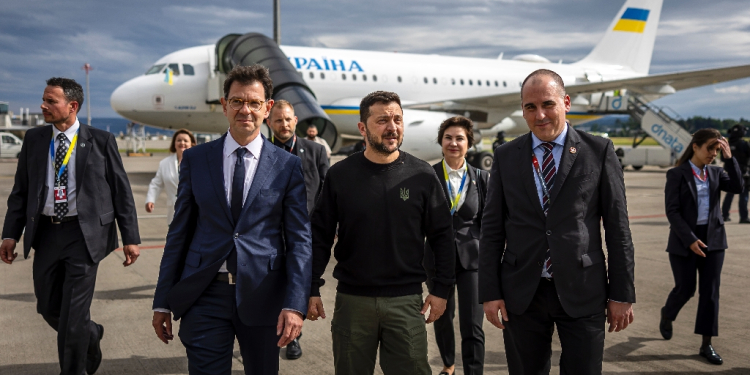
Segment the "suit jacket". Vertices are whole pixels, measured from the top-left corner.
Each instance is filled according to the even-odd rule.
[[[164,189],[166,194],[167,222],[171,224],[174,214],[174,205],[176,200],[177,190],[179,180],[177,154],[171,154],[168,157],[160,161],[158,170],[154,178],[151,180],[147,194],[146,202],[155,203],[162,189]]]
[[[80,124],[75,154],[76,202],[79,222],[88,251],[93,261],[98,262],[119,246],[115,224],[116,218],[124,244],[139,244],[140,240],[135,206],[130,185],[114,137],[111,133]],[[18,162],[13,189],[9,197],[2,237],[19,240],[25,228],[24,239],[24,257],[28,258],[31,247],[37,244],[37,227],[49,190],[47,185],[47,164],[50,158],[50,142],[53,134],[52,125],[29,129],[26,134]]]
[[[697,191],[692,169],[688,161],[679,166],[671,169],[667,173],[667,181],[665,187],[665,207],[670,226],[670,230],[667,251],[672,254],[686,256],[692,252],[688,247],[699,239],[695,234],[695,229],[698,217],[697,198]],[[736,159],[732,158],[725,161],[724,168],[708,165],[707,170],[709,185],[709,209],[707,239],[708,251],[727,249],[726,233],[721,209],[720,190],[740,194],[743,189],[743,181],[741,176],[740,167]]]
[[[298,136],[297,141],[294,147],[296,155],[301,159],[307,198],[307,213],[311,215],[318,197],[322,188],[323,182],[329,168],[329,163],[325,147],[317,143]]]
[[[521,136],[496,150],[482,223],[479,269],[479,301],[505,300],[506,308],[515,314],[523,314],[529,306],[538,286],[547,249],[551,250],[552,269],[560,301],[567,314],[574,318],[603,312],[608,298],[622,302],[635,302],[634,273],[634,253],[629,226],[622,169],[610,140],[588,134],[569,127],[554,186],[550,191],[551,201],[546,218],[537,193],[532,166],[532,142],[531,133]],[[604,226],[608,257],[606,267],[599,224]]]
[[[154,299],[153,308],[170,309],[178,320],[193,304],[211,282],[234,246],[237,252],[236,298],[238,313],[242,322],[249,326],[274,326],[282,308],[294,309],[304,314],[307,310],[311,279],[311,241],[309,217],[306,210],[305,191],[300,159],[276,147],[264,137],[260,159],[238,222],[234,223],[226,196],[223,172],[223,148],[226,133],[221,139],[185,150],[180,167],[180,179],[174,219],[169,228]]]
[[[489,176],[487,172],[481,172],[481,177],[477,178],[477,169],[468,164],[467,188],[465,199],[459,210],[452,216],[453,224],[454,240],[457,258],[462,268],[466,270],[477,270],[479,259],[479,240],[481,231],[482,203],[486,200],[483,196],[480,200],[480,190],[486,191]],[[450,207],[448,190],[444,180],[444,169],[442,161],[433,165],[434,170],[441,181],[447,205]],[[425,245],[425,252],[424,263],[429,275],[434,274],[434,256],[428,242]]]

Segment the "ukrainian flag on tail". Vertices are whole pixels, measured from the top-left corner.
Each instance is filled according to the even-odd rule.
[[[168,68],[165,71],[165,75],[164,82],[168,83],[169,85],[173,85],[173,73],[172,69]]]
[[[636,8],[627,8],[613,29],[613,31],[640,33],[644,31],[650,10],[646,9]]]

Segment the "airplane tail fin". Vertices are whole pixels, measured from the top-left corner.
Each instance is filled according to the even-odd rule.
[[[639,73],[648,74],[660,16],[663,0],[627,0],[610,25],[601,41],[594,48],[588,56],[581,60],[576,64],[596,64],[619,65]]]

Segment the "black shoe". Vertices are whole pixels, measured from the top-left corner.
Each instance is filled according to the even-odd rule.
[[[673,334],[672,321],[664,317],[664,308],[662,308],[661,313],[661,319],[659,327],[661,335],[665,340],[669,340],[671,339]]]
[[[746,218],[742,219],[740,219],[739,223],[744,224],[750,224],[750,219]]]
[[[723,359],[716,353],[711,344],[700,348],[699,354],[707,359],[709,363],[717,365],[723,364]]]
[[[302,350],[299,341],[300,337],[301,339],[301,334],[286,346],[286,355],[287,359],[292,360],[299,359],[302,355]]]
[[[104,330],[102,325],[96,324],[98,332],[98,338],[90,343],[87,355],[86,366],[86,373],[90,375],[95,374],[99,367],[102,361],[101,341],[103,337]]]
[[[731,218],[732,217],[726,216],[724,217],[723,218],[724,222],[728,222],[732,221]]]

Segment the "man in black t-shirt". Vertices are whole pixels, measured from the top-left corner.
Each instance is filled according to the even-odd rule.
[[[321,278],[330,259],[331,249],[338,224],[338,241],[334,251],[337,262],[333,274],[338,282],[332,329],[334,361],[337,374],[372,374],[379,346],[381,367],[385,375],[428,375],[432,372],[427,359],[427,337],[425,323],[432,323],[445,312],[447,297],[455,280],[455,252],[453,247],[452,220],[442,188],[433,168],[427,163],[399,150],[403,137],[403,113],[398,94],[379,91],[368,95],[361,101],[359,129],[367,144],[365,151],[356,153],[332,166],[327,175],[312,217],[313,249],[313,274],[308,316],[311,321],[326,317],[319,290],[325,281]],[[434,252],[436,272],[429,296],[422,302],[422,284],[427,278],[422,262],[425,236]],[[425,314],[429,308],[430,313],[426,321],[420,314]]]

